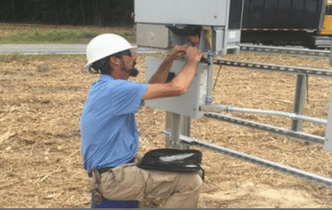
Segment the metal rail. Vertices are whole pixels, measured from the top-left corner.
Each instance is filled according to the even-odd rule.
[[[288,130],[284,128],[273,126],[266,124],[256,122],[243,119],[229,116],[220,114],[210,113],[206,112],[208,113],[204,113],[205,117],[211,118],[235,124],[245,126],[256,129],[270,132],[285,136],[303,140],[315,143],[323,144],[327,140],[323,137],[322,137],[305,133],[296,131]]]
[[[208,112],[213,112],[217,113],[226,112],[238,112],[247,113],[260,114],[276,116],[285,117],[295,120],[302,120],[325,125],[327,124],[327,120],[301,115],[299,115],[295,113],[281,112],[282,111],[267,110],[257,109],[243,108],[231,106],[219,105],[202,105],[200,108],[201,111]]]
[[[206,148],[216,152],[220,153],[239,159],[258,165],[274,169],[278,171],[302,178],[322,184],[329,187],[332,187],[332,179],[321,176],[311,173],[304,171],[278,163],[277,163],[257,157],[233,150],[224,147],[216,146],[216,145],[199,140],[182,135],[180,135],[180,143],[187,144],[193,146],[198,146]],[[171,133],[167,131],[164,131],[164,134],[169,137]]]
[[[202,147],[236,158],[262,166],[274,169],[278,171],[309,180],[332,188],[332,179],[304,171],[288,166],[243,153],[233,150],[195,139],[191,138],[186,135],[180,135],[177,129],[175,134],[172,129],[168,128],[169,124],[166,131],[164,131],[167,137],[178,144],[181,143],[185,145],[198,146]],[[302,132],[298,129],[289,130],[284,128],[238,118],[220,114],[213,113],[216,108],[209,104],[206,104],[200,107],[203,112],[205,117],[239,125],[276,134],[320,144],[327,148],[327,143],[330,137],[329,136],[323,137]],[[279,65],[229,60],[214,60],[213,64],[224,65],[269,71],[281,72],[293,74],[296,74],[298,79],[300,76],[298,87],[305,90],[305,78],[310,75],[315,76],[332,78],[332,70],[326,70],[301,67],[295,67]],[[219,107],[217,108],[223,111],[234,111],[265,114],[292,118],[293,121],[297,120],[298,121],[304,120],[327,125],[331,124],[330,120],[325,120],[301,115],[302,111],[295,111],[298,109],[294,109],[294,113],[289,113],[276,111],[228,107]],[[328,57],[331,53],[328,51],[297,50],[295,49],[276,48],[272,49],[267,47],[260,47],[263,52],[294,54],[312,56]],[[301,109],[300,105],[303,104],[303,98],[305,94],[301,93],[300,98],[296,97],[297,104],[295,108]],[[299,90],[296,87],[296,92]],[[179,126],[177,123],[175,126]]]
[[[318,69],[303,67],[286,66],[282,65],[278,65],[263,63],[248,62],[242,61],[231,60],[215,59],[213,64],[238,67],[242,67],[252,69],[258,69],[262,70],[271,71],[281,72],[295,74],[303,74],[315,76],[326,77],[332,78],[332,70],[326,70]]]
[[[319,57],[327,58],[329,57],[331,52],[327,50],[319,50],[299,49],[291,48],[277,47],[261,46],[247,45],[241,44],[240,47],[241,51],[249,51],[260,52],[269,53],[286,54],[302,56]]]

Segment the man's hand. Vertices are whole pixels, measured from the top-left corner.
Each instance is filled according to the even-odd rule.
[[[164,61],[153,76],[150,79],[148,83],[150,84],[159,83],[165,83],[167,79],[168,75],[169,72],[172,65],[175,60],[186,54],[186,52],[189,46],[181,45],[177,45],[179,46],[175,46],[172,50],[167,56]]]
[[[196,72],[197,66],[202,56],[202,52],[198,48],[190,46],[176,46],[172,51],[149,81],[149,86],[143,97],[144,100],[148,100],[152,99],[168,97],[179,96],[185,94],[192,82],[195,76]],[[172,64],[174,60],[172,60],[184,55],[186,55],[186,63],[173,79],[171,82],[165,83],[167,77]]]
[[[192,63],[197,64],[201,60],[202,54],[202,53],[197,47],[189,46],[186,51],[186,58],[188,63]]]
[[[190,46],[182,45],[178,45],[174,47],[168,56],[167,56],[170,61],[173,61],[181,57],[186,54],[186,52],[189,47]]]

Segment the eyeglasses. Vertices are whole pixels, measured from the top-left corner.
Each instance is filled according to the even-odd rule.
[[[134,49],[130,49],[128,50],[122,51],[118,53],[117,53],[113,55],[117,57],[128,56],[135,56],[136,54],[136,50]]]

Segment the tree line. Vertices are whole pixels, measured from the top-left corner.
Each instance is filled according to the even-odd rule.
[[[23,0],[1,0],[0,15],[0,21],[7,23],[28,23],[49,24],[60,25],[58,24],[79,25],[115,26],[125,26],[132,25],[134,22],[132,15],[134,8],[134,0]]]

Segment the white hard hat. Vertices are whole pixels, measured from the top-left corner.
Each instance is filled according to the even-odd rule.
[[[115,34],[101,34],[92,39],[87,46],[86,53],[88,62],[85,67],[88,68],[95,62],[101,59],[116,53],[130,49],[134,48],[126,39],[119,35]]]

